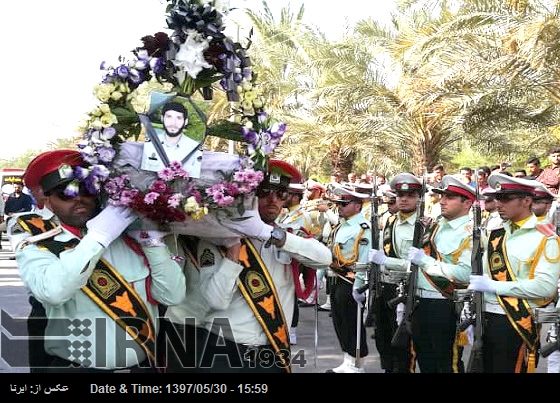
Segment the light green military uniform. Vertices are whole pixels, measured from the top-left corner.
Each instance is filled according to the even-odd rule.
[[[149,269],[144,262],[143,257],[136,254],[120,237],[105,248],[86,234],[76,247],[62,252],[59,257],[49,251],[41,249],[35,244],[23,242],[16,251],[16,258],[22,280],[32,293],[44,306],[49,320],[45,333],[46,337],[45,346],[47,353],[82,365],[84,357],[74,357],[69,344],[73,342],[89,350],[91,365],[84,366],[108,370],[138,365],[147,358],[144,350],[112,319],[89,297],[81,290],[87,283],[98,260],[102,257],[120,273],[140,296],[147,308],[157,333],[158,305],[148,301],[148,291],[155,300],[165,305],[173,305],[181,302],[185,293],[185,278],[178,264],[170,258],[169,250],[165,247],[144,247],[143,250],[150,265]],[[69,326],[68,321],[50,320],[58,318],[74,320],[82,325],[92,322],[88,328],[91,332],[82,331],[66,336]],[[70,232],[63,230],[53,238],[57,241],[66,242],[76,237]]]

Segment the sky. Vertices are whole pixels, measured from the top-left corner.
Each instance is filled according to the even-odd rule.
[[[58,139],[73,137],[80,122],[95,105],[91,90],[101,79],[100,62],[105,61],[116,61],[119,55],[129,57],[132,49],[141,45],[140,37],[166,29],[165,8],[168,2],[163,0],[27,0],[25,1],[0,1],[0,33],[2,40],[3,61],[0,65],[1,85],[3,100],[0,104],[3,128],[1,132],[0,159],[14,158],[30,150],[40,151]],[[275,18],[279,19],[279,9],[289,4],[292,12],[297,12],[301,4],[305,4],[304,20],[321,28],[330,38],[335,39],[343,33],[346,27],[359,20],[370,16],[381,21],[387,20],[394,7],[395,0],[377,0],[366,2],[362,0],[314,0],[296,1],[268,0],[268,4]],[[262,0],[229,0],[230,7],[249,8],[257,12],[262,10]]]

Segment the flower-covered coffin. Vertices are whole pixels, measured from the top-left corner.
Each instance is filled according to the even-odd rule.
[[[227,11],[212,0],[167,0],[169,4],[167,8],[166,21],[169,31],[141,37],[142,45],[132,50],[132,57],[120,57],[113,63],[101,62],[102,82],[94,87],[94,94],[100,103],[87,116],[80,128],[84,136],[78,145],[84,159],[92,168],[92,172],[105,172],[104,176],[96,181],[104,200],[110,204],[132,207],[141,217],[179,233],[210,237],[236,236],[217,224],[220,214],[239,215],[252,205],[257,187],[264,177],[269,157],[279,144],[286,129],[286,124],[274,120],[266,110],[266,100],[259,87],[246,48],[224,34]],[[161,149],[151,122],[159,108],[170,100],[192,105],[204,127],[202,139],[197,139],[204,150],[204,136],[216,136],[243,143],[243,156],[203,150],[200,175],[192,170],[190,175],[185,161],[172,160]],[[215,90],[222,90],[233,114],[208,124],[205,115],[196,105],[197,99],[211,100]],[[145,143],[137,141],[146,135],[164,163],[159,171],[140,169]]]

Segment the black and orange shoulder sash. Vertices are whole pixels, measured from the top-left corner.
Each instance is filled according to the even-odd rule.
[[[387,220],[385,227],[383,231],[383,249],[386,255],[390,257],[398,257],[395,251],[392,238],[393,238],[393,233],[394,225],[397,218],[397,214],[390,216]]]
[[[530,306],[527,299],[497,295],[498,301],[504,310],[511,324],[524,341],[528,349],[530,354],[535,354],[539,337],[539,327],[535,322]],[[492,231],[489,236],[488,245],[488,262],[490,269],[490,274],[492,279],[498,281],[515,281],[516,278],[510,266],[505,248],[505,228],[499,228]]]
[[[277,291],[268,271],[257,250],[249,239],[244,238],[240,240],[242,245],[238,261],[245,267],[239,276],[238,285],[239,289],[264,331],[270,344],[273,348],[276,354],[276,359],[280,361],[287,372],[291,372],[289,334],[284,314]]]

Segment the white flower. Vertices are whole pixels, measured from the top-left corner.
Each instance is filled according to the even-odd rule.
[[[196,79],[198,75],[203,68],[213,68],[204,58],[204,52],[209,46],[209,41],[196,32],[193,31],[188,34],[186,41],[181,46],[173,61],[174,64],[194,79]],[[178,76],[177,78],[181,79],[182,77]]]

